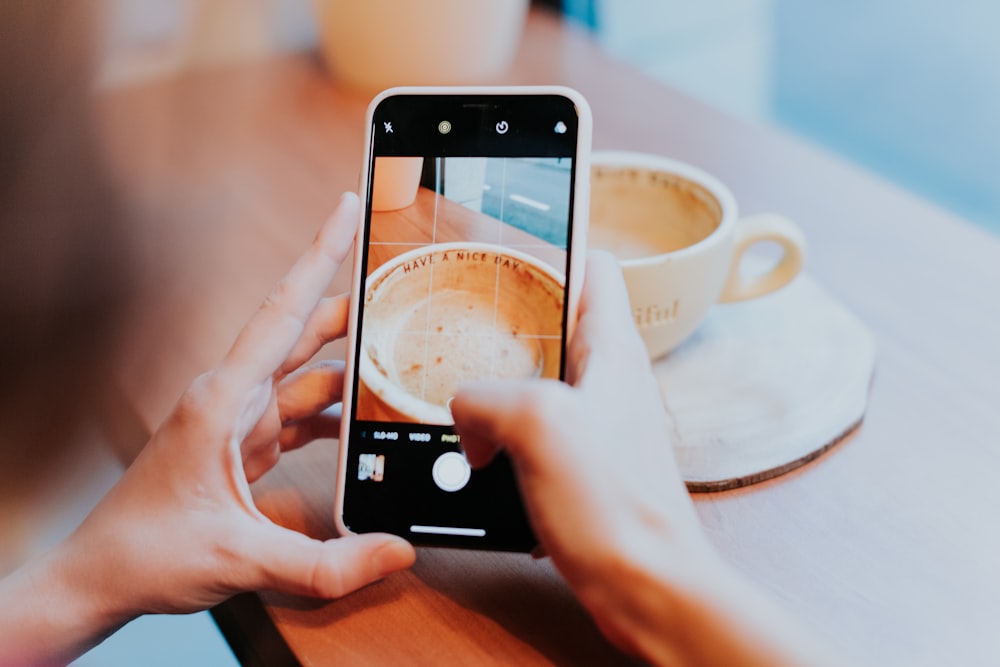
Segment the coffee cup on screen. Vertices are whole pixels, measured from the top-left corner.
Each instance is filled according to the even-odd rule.
[[[396,256],[372,271],[367,278],[364,299],[366,324],[359,366],[362,391],[358,406],[359,419],[452,425],[449,403],[459,387],[470,380],[512,377],[559,377],[561,360],[564,276],[540,257],[512,248],[486,243],[454,242],[419,247]]]
[[[597,151],[592,157],[589,246],[613,252],[619,259],[627,287],[634,320],[652,358],[660,357],[674,349],[696,330],[714,304],[748,300],[774,291],[789,283],[802,268],[806,243],[801,230],[790,220],[770,213],[739,219],[734,196],[720,181],[695,167],[660,156],[624,151]],[[743,275],[740,262],[751,245],[766,241],[777,243],[784,253],[771,269],[757,275]]]

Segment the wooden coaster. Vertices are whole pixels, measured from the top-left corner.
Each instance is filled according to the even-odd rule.
[[[807,274],[801,274],[788,286],[771,295],[746,302],[717,306],[690,340],[653,365],[674,429],[673,444],[682,476],[691,492],[723,491],[756,483],[784,474],[816,458],[850,433],[863,420],[876,357],[874,340],[869,330]]]

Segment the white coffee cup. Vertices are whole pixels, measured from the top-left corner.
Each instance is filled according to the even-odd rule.
[[[420,157],[399,157],[381,156],[375,159],[374,182],[372,189],[372,211],[391,211],[408,207],[415,201],[420,183],[424,159]]]
[[[792,281],[803,265],[806,243],[800,228],[786,218],[771,213],[739,219],[735,200],[728,188],[710,174],[687,164],[656,155],[619,151],[596,151],[592,157],[589,246],[612,251],[619,259],[627,285],[633,316],[652,359],[670,352],[695,331],[714,304],[752,299],[772,292]],[[749,246],[766,241],[777,243],[784,252],[779,262],[764,273],[748,276],[741,272],[741,260]]]

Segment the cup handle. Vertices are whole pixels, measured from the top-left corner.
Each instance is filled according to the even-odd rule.
[[[804,234],[794,222],[781,216],[772,214],[761,214],[742,219],[736,225],[734,249],[727,280],[719,301],[723,303],[740,301],[755,298],[774,291],[788,284],[800,271],[804,261],[806,242]],[[776,266],[766,273],[746,279],[741,273],[740,267],[744,252],[752,245],[763,241],[774,241],[783,247],[783,256]]]

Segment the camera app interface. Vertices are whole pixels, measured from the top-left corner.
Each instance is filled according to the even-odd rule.
[[[398,120],[376,123],[361,303],[349,462],[345,523],[354,530],[387,530],[426,542],[490,537],[492,547],[529,548],[530,535],[508,463],[504,457],[482,470],[471,471],[462,454],[450,411],[450,401],[465,382],[490,378],[562,377],[575,141],[565,136],[573,118],[552,117],[543,136],[520,128],[516,117],[494,119],[489,108],[475,119],[441,120],[417,129]],[[399,132],[422,132],[425,155],[380,154],[379,148],[400,149]],[[468,155],[475,151],[500,154]]]
[[[361,344],[359,396],[356,417],[362,421],[451,425],[449,402],[461,385],[469,380],[511,377],[560,377],[562,330],[571,160],[567,158],[465,158],[376,157]],[[428,177],[423,183],[417,179],[424,171]]]

